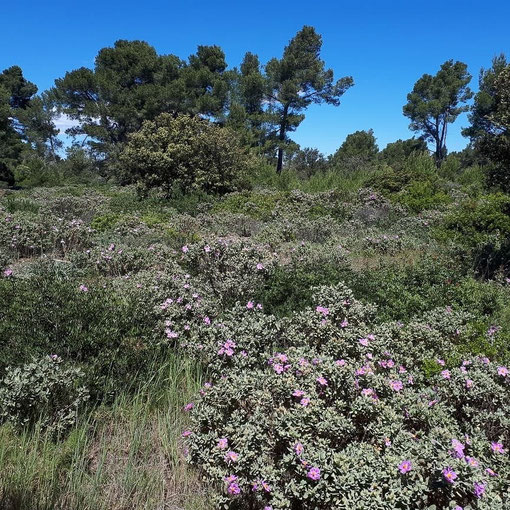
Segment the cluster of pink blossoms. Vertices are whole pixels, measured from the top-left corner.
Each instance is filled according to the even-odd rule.
[[[230,357],[234,355],[234,350],[236,346],[235,342],[231,341],[233,340],[228,339],[220,348],[218,352],[219,357],[220,356],[225,356],[223,355]]]
[[[269,359],[268,363],[272,366],[274,371],[278,374],[288,371],[291,367],[289,360],[287,355],[283,353],[276,353],[273,357]]]

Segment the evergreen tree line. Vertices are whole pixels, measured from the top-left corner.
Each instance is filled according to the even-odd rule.
[[[355,83],[350,75],[337,79],[321,58],[322,38],[313,27],[305,26],[289,42],[280,58],[274,58],[262,65],[257,55],[247,51],[239,67],[229,68],[223,50],[218,46],[198,46],[197,51],[186,60],[174,55],[159,55],[148,42],[119,40],[113,46],[99,50],[93,69],[83,67],[70,71],[56,80],[53,87],[39,94],[36,85],[24,77],[21,67],[13,66],[0,73],[0,180],[11,186],[15,184],[15,173],[26,161],[46,166],[62,162],[62,144],[55,120],[64,114],[74,125],[65,132],[76,141],[67,151],[67,158],[73,165],[107,173],[134,133],[139,132],[144,123],[154,121],[161,115],[200,117],[220,127],[227,127],[235,131],[245,149],[273,163],[279,173],[285,165],[307,175],[327,169],[339,168],[343,170],[362,168],[379,160],[395,165],[414,152],[426,152],[430,143],[438,167],[447,155],[447,127],[463,112],[467,111],[470,124],[462,133],[471,141],[463,157],[489,167],[491,183],[510,190],[510,65],[503,54],[494,58],[491,67],[480,72],[478,93],[474,94],[469,87],[471,77],[464,63],[451,60],[443,63],[435,75],[425,74],[416,82],[403,107],[403,113],[410,121],[409,128],[419,136],[406,140],[398,140],[379,152],[373,131],[360,131],[350,134],[335,154],[326,159],[316,148],[300,149],[289,137],[304,120],[307,107],[313,103],[339,105],[341,96]]]

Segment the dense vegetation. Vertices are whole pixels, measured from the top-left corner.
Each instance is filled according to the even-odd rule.
[[[187,61],[158,53],[144,41],[121,41],[99,52],[94,68],[71,71],[40,96],[18,67],[0,74],[0,209],[0,508],[12,509],[71,510],[187,508],[208,510],[447,509],[506,509],[510,495],[510,322],[509,67],[502,55],[480,74],[480,89],[470,106],[469,74],[463,62],[444,62],[436,76],[423,75],[409,95],[403,111],[421,137],[395,141],[380,151],[372,130],[353,132],[329,159],[312,148],[300,149],[288,138],[312,102],[335,104],[353,83],[351,78],[336,80],[320,58],[321,37],[306,26],[289,43],[282,56],[261,67],[257,56],[247,53],[239,69],[228,70],[221,48],[201,46]],[[464,132],[472,141],[464,152],[447,154],[446,126],[468,108],[471,125]],[[61,158],[53,118],[60,111],[75,119],[76,144]]]

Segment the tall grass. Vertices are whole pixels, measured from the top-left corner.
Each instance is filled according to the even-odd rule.
[[[303,178],[296,172],[292,170],[284,170],[279,174],[276,173],[274,168],[267,165],[263,165],[258,168],[256,173],[251,177],[251,184],[255,187],[270,188],[282,191],[300,190],[309,193],[324,192],[330,190],[334,190],[348,192],[357,191],[376,170],[369,167],[357,170],[341,170],[337,169],[325,172],[318,172],[307,178]]]
[[[112,406],[93,409],[64,440],[55,442],[37,426],[35,430],[18,433],[7,425],[0,426],[0,508],[7,510],[133,510],[168,509],[207,510],[207,489],[200,484],[196,474],[188,468],[182,451],[181,434],[187,424],[181,409],[201,384],[201,373],[193,363],[172,355],[161,367],[154,369],[153,376],[138,387],[134,394],[127,392],[118,396]]]

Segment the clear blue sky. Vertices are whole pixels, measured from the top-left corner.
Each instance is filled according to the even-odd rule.
[[[343,97],[341,107],[314,106],[309,109],[306,118],[293,137],[300,145],[317,147],[326,154],[333,152],[352,131],[373,128],[381,149],[390,141],[411,136],[407,120],[402,114],[402,107],[415,81],[424,73],[435,73],[442,62],[450,58],[466,62],[473,77],[472,88],[477,89],[479,69],[489,67],[492,57],[502,52],[510,57],[510,0],[419,1],[328,1],[304,2],[300,0],[267,1],[139,0],[90,0],[83,2],[26,0],[21,7],[14,7],[8,12],[4,1],[0,23],[0,70],[11,65],[21,65],[26,77],[37,84],[40,90],[50,87],[54,79],[79,66],[93,66],[94,58],[100,48],[112,45],[116,39],[140,39],[148,41],[161,53],[173,53],[183,58],[194,52],[198,44],[218,44],[224,49],[230,67],[238,65],[246,51],[256,52],[264,63],[273,56],[279,57],[291,37],[305,24],[314,26],[323,37],[322,57],[338,76],[353,75],[356,84]],[[468,123],[464,114],[450,129],[447,144],[450,150],[461,150],[466,143],[459,130]]]

